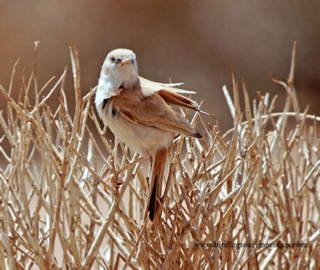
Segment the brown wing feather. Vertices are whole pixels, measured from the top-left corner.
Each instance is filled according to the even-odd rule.
[[[199,105],[195,102],[194,101],[179,94],[165,90],[160,90],[158,93],[167,103],[174,106],[178,106],[187,108],[192,109],[198,111],[199,109]]]
[[[174,92],[165,90],[159,90],[159,95],[170,105],[174,106],[178,106],[190,109],[195,110],[203,114],[209,115],[209,114],[205,112],[200,110],[199,105],[199,104],[192,100],[186,97]]]
[[[140,123],[144,125],[154,127],[168,132],[177,133],[181,133],[189,136],[201,138],[201,136],[190,124],[186,119],[169,107],[165,100],[157,92],[152,95],[142,98],[138,98],[136,94],[131,93],[128,91],[124,91],[118,96],[113,98],[113,104],[121,115],[126,119],[131,122],[135,122]],[[121,104],[126,104],[125,109]]]

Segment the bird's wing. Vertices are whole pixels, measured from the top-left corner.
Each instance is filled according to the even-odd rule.
[[[180,95],[181,93],[186,94],[194,94],[197,92],[177,88],[173,88],[173,86],[178,86],[184,84],[182,83],[165,84],[151,81],[146,79],[142,77],[139,77],[142,91],[144,96],[149,96],[157,92],[158,92],[160,96],[164,99],[166,103],[172,106],[182,107],[198,111],[204,114],[209,115],[205,112],[200,110],[198,103],[184,96]]]
[[[161,83],[152,81],[139,76],[141,86],[145,93],[146,95],[151,94],[155,92],[157,92],[161,90],[165,90],[176,93],[187,94],[195,94],[196,92],[188,90],[183,89],[175,88],[174,87],[182,85],[184,83]]]
[[[166,102],[159,93],[155,93],[142,99],[140,99],[135,95],[128,91],[123,91],[116,97],[112,98],[114,107],[120,114],[123,117],[127,120],[133,123],[139,123],[146,126],[154,127],[160,129],[164,131],[175,133],[181,133],[186,135],[200,138],[201,136],[190,124],[185,118],[168,106]],[[123,106],[124,103],[127,106]]]

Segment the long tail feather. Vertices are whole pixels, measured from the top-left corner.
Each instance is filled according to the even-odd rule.
[[[151,183],[149,189],[149,195],[147,207],[146,212],[146,216],[149,212],[149,217],[152,222],[155,218],[158,213],[160,207],[159,204],[161,201],[162,188],[162,184],[164,179],[164,175],[166,162],[168,155],[168,149],[165,148],[158,151],[157,152],[152,159],[152,168],[151,175],[150,180],[151,178]]]

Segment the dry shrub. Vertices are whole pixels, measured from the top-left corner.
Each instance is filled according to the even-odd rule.
[[[276,99],[259,93],[252,106],[244,84],[242,85],[245,104],[244,111],[240,108],[238,84],[233,77],[233,102],[225,87],[224,92],[234,120],[234,128],[222,136],[217,125],[205,124],[197,113],[192,121],[203,125],[205,140],[181,137],[176,138],[168,179],[170,183],[163,199],[162,215],[158,223],[142,222],[147,191],[147,179],[137,155],[131,156],[125,147],[118,143],[113,144],[105,138],[106,128],[102,129],[90,102],[94,94],[94,90],[83,97],[80,92],[79,62],[76,47],[70,49],[73,70],[75,97],[75,110],[72,118],[67,103],[64,87],[65,71],[50,92],[47,84],[39,91],[37,87],[35,68],[26,84],[21,84],[19,101],[11,99],[12,83],[7,91],[0,85],[7,107],[7,120],[0,113],[1,134],[0,148],[2,168],[0,174],[1,197],[0,248],[0,269],[115,269],[119,268],[146,269],[162,268],[167,269],[249,269],[320,268],[320,215],[319,176],[320,172],[318,123],[320,119],[305,112],[300,112],[293,84],[295,45],[288,82],[273,81],[282,84],[287,92],[287,101],[282,112],[272,112]],[[53,91],[60,91],[59,105],[54,112],[46,103]],[[101,136],[94,136],[88,125],[92,120]],[[35,104],[30,106],[29,96],[33,87],[35,95]],[[4,144],[10,144],[10,151],[4,150]],[[114,182],[105,181],[107,177]]]

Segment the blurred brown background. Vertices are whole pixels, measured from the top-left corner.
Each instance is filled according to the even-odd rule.
[[[60,76],[67,65],[69,72],[67,82],[70,104],[74,98],[69,55],[69,45],[75,42],[80,54],[82,89],[83,95],[96,85],[102,63],[107,53],[114,48],[123,47],[132,49],[137,54],[140,75],[156,81],[168,82],[169,78],[174,82],[185,82],[184,88],[197,91],[196,100],[204,100],[204,110],[215,114],[223,131],[231,127],[231,117],[221,89],[224,84],[232,91],[230,67],[233,66],[237,79],[246,81],[252,99],[257,91],[268,92],[285,98],[285,90],[270,81],[269,73],[273,72],[274,78],[285,80],[289,71],[293,42],[297,41],[297,54],[295,82],[302,110],[308,104],[312,105],[310,112],[319,114],[320,87],[320,56],[319,52],[320,38],[320,1],[171,1],[38,1],[0,1],[0,38],[1,42],[0,59],[0,82],[7,90],[12,67],[17,58],[21,58],[17,71],[15,89],[19,90],[19,81],[24,65],[28,76],[32,68],[34,41],[41,41],[38,53],[38,78],[40,87],[52,76]],[[278,109],[282,108],[284,102],[278,101]],[[56,102],[57,94],[51,100]]]

